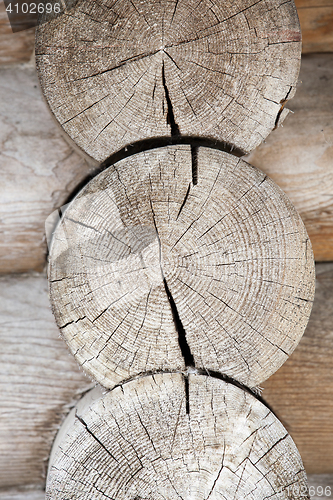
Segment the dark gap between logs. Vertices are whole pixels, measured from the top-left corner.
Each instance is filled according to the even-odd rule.
[[[206,147],[212,149],[216,149],[233,155],[239,158],[247,153],[228,142],[217,141],[212,139],[192,136],[173,136],[171,137],[159,137],[142,140],[130,144],[113,154],[93,169],[92,173],[84,177],[76,186],[65,200],[63,205],[70,203],[83,188],[96,176],[103,171],[116,163],[126,158],[142,152],[174,145],[191,145],[192,169],[192,182],[195,186],[198,181],[198,161],[197,157],[199,147]]]
[[[277,417],[288,431],[288,425],[276,414],[274,410],[258,392],[255,388],[253,389],[250,388],[227,375],[213,370],[195,368],[191,373],[194,375],[210,377],[218,379],[235,386],[251,395],[262,404]],[[110,392],[117,388],[122,388],[122,386],[130,382],[139,378],[151,376],[154,380],[154,375],[166,373],[170,374],[175,373],[179,373],[178,371],[166,370],[160,370],[141,372],[118,383],[111,389],[108,391]],[[186,413],[190,414],[189,403],[189,370],[186,370],[186,372],[182,372],[184,382],[186,401]]]
[[[219,141],[215,139],[192,136],[177,135],[179,136],[159,137],[150,138],[131,143],[129,144],[117,152],[111,155],[102,162],[92,175],[91,178],[95,177],[99,173],[119,161],[135,154],[152,149],[162,148],[163,147],[183,144],[193,146],[194,148],[205,147],[212,149],[216,149],[233,155],[233,156],[240,157],[244,156],[246,152],[232,144],[225,141]]]

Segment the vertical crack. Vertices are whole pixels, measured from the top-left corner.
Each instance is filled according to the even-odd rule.
[[[176,330],[178,333],[178,339],[179,345],[184,361],[186,367],[195,367],[195,362],[189,346],[186,339],[186,332],[183,325],[178,312],[177,307],[170,291],[166,280],[163,271],[161,261],[161,244],[157,227],[156,222],[152,201],[150,199],[150,204],[153,217],[153,221],[157,236],[158,240],[159,248],[159,259],[161,271],[162,276],[165,289],[167,295],[171,310]]]
[[[188,375],[184,375],[185,394],[186,406],[186,413],[188,416],[190,412],[189,395],[189,379]]]
[[[178,137],[181,135],[180,132],[178,125],[175,120],[173,108],[168,89],[166,84],[165,73],[164,61],[163,60],[162,71],[162,82],[165,93],[165,96],[167,104],[167,124],[170,125],[171,129],[171,136],[174,137]]]
[[[191,149],[192,169],[192,181],[193,185],[197,185],[198,181],[198,147],[196,146],[191,145]]]
[[[181,320],[179,316],[178,310],[168,286],[166,279],[163,276],[163,281],[166,293],[169,301],[175,326],[178,333],[178,340],[182,355],[184,359],[185,365],[187,367],[195,367],[195,362],[189,346],[186,339],[186,332],[184,328]]]
[[[174,9],[170,25],[171,25],[174,19],[178,4],[179,0],[176,0]]]
[[[191,146],[191,153],[192,175],[192,183],[194,186],[198,184],[198,146],[192,145]],[[183,201],[178,213],[176,219],[177,220],[188,198],[190,192],[191,184],[191,182],[189,185]]]
[[[187,342],[186,337],[186,332],[183,325],[178,312],[176,304],[171,293],[164,275],[162,266],[161,261],[161,243],[156,223],[155,215],[152,203],[150,199],[150,204],[153,217],[153,221],[157,236],[159,247],[159,259],[162,277],[164,286],[170,306],[175,327],[178,334],[178,341],[179,345],[184,361],[186,368],[190,367],[195,368],[195,362],[194,357]],[[189,414],[190,410],[189,403],[189,378],[187,373],[184,377],[185,388],[186,406],[186,414]],[[190,184],[183,204],[185,204],[190,188]]]
[[[290,87],[285,97],[285,98],[280,101],[281,106],[276,118],[273,130],[274,130],[278,127],[280,118],[285,105],[287,103],[288,99],[289,96],[292,89],[292,86],[290,86]]]
[[[178,213],[176,219],[177,220],[187,200],[188,196],[190,192],[191,184],[189,184],[188,188],[183,201]]]

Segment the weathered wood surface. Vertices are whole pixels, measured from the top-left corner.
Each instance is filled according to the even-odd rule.
[[[296,211],[279,187],[260,171],[233,155],[207,148],[198,148],[193,159],[193,148],[188,145],[177,145],[146,151],[122,160],[100,174],[83,188],[68,208],[56,231],[49,258],[50,296],[54,313],[61,332],[80,365],[101,384],[109,388],[118,382],[136,374],[159,370],[178,370],[190,365],[202,369],[217,370],[251,387],[258,385],[280,367],[295,348],[303,333],[311,311],[314,291],[314,267],[311,246],[303,224]],[[193,176],[193,162],[196,168]]]
[[[313,491],[317,492],[313,495],[311,493],[311,500],[328,500],[333,498],[333,494],[330,496],[323,496],[321,493],[321,487],[325,488],[329,487],[333,493],[333,474],[322,474],[314,475],[310,474],[308,477],[308,482],[310,493]],[[2,492],[0,490],[0,500],[45,500],[45,492],[41,491],[21,491],[21,492],[9,490]],[[319,491],[320,495],[316,493]]]
[[[96,160],[103,161],[112,154],[136,141],[159,137],[197,136],[220,141],[226,141],[247,152],[261,143],[274,127],[276,121],[285,118],[286,110],[281,113],[281,105],[293,96],[297,82],[301,49],[299,22],[293,0],[262,0],[212,1],[178,0],[162,3],[156,0],[149,2],[122,0],[107,8],[102,3],[85,0],[76,4],[69,12],[38,27],[36,41],[36,62],[43,91],[52,112],[63,128],[79,147]]]
[[[43,485],[51,445],[58,427],[64,415],[79,395],[93,384],[79,371],[73,358],[68,352],[64,343],[60,338],[49,305],[47,290],[47,281],[45,276],[8,276],[0,278],[0,390],[1,394],[0,409],[0,489],[30,485]]]
[[[0,491],[0,500],[45,500],[45,491],[41,490],[20,490],[22,491],[14,490],[3,490],[5,491]]]
[[[72,150],[61,136],[58,128],[53,121],[45,104],[42,99],[35,70],[27,65],[8,68],[0,68],[0,167],[1,185],[0,208],[0,273],[19,272],[30,270],[42,270],[45,265],[46,248],[44,223],[48,215],[65,201],[71,192],[87,175],[89,171],[88,164]]]
[[[317,261],[333,260],[333,91],[333,54],[303,55],[300,76],[301,83],[298,88],[295,98],[291,101],[290,107],[295,113],[289,115],[283,126],[274,131],[261,146],[248,157],[248,161],[267,173],[288,195],[303,219],[313,247],[315,257]]]
[[[286,426],[296,443],[301,454],[307,473],[333,473],[333,434],[332,430],[333,420],[333,263],[316,264],[317,281],[315,300],[311,316],[303,338],[294,353],[278,372],[274,375],[264,384],[263,396],[273,408]]]
[[[46,250],[44,222],[48,215],[65,201],[69,194],[87,175],[90,170],[86,162],[73,152],[60,135],[58,128],[50,118],[48,110],[41,97],[34,68],[13,67],[0,69],[0,163],[1,185],[0,212],[0,273],[40,270],[44,267]],[[311,240],[316,260],[333,260],[333,175],[332,171],[333,119],[333,99],[331,90],[333,83],[333,54],[307,55],[302,58],[301,78],[302,82],[290,106],[296,113],[288,116],[283,126],[274,131],[262,146],[254,152],[249,161],[265,171],[284,189],[302,216]]]
[[[90,382],[80,373],[59,334],[48,306],[46,277],[42,276],[22,277],[8,276],[2,278],[0,283],[1,337],[0,371],[1,389],[0,417],[1,423],[0,445],[0,499],[7,500],[12,498],[1,490],[32,484],[43,486],[47,464],[52,442],[62,418],[78,391],[84,391]],[[283,367],[264,384],[263,396],[276,411],[298,446],[307,472],[333,471],[333,445],[332,432],[333,410],[332,400],[333,388],[332,374],[333,370],[333,264],[317,264],[317,289],[312,316],[299,346]],[[12,500],[27,500],[26,492]]]
[[[304,500],[308,498],[307,480],[301,459],[294,443],[284,428],[271,411],[252,395],[233,385],[206,375],[190,374],[185,378],[181,373],[144,376],[121,385],[81,410],[77,409],[70,422],[65,426],[64,435],[51,458],[46,490],[46,500],[62,500],[69,497],[73,500],[147,498],[165,499],[194,498],[201,500],[209,498],[213,500],[243,498],[254,500],[265,498],[278,499],[299,499],[296,490],[301,493]]]
[[[302,53],[321,52],[333,52],[333,0],[295,0],[300,22],[302,34]]]
[[[12,32],[3,0],[0,0],[0,65],[6,65],[18,63],[24,63],[30,61],[33,53],[35,38],[35,29],[31,29],[15,33]]]
[[[302,53],[315,52],[333,52],[333,0],[322,0],[318,6],[318,0],[295,0],[295,2],[300,20],[302,35]],[[33,53],[35,38],[35,30],[31,29],[13,34],[11,29],[3,0],[0,0],[0,64],[12,64],[25,62],[29,61]]]

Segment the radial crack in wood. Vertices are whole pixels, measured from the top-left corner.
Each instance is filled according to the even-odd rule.
[[[294,96],[300,64],[301,36],[296,9],[292,0],[265,0],[209,1],[180,0],[168,2],[128,0],[95,2],[81,0],[72,2],[66,13],[53,19],[44,18],[37,31],[36,46],[36,61],[42,89],[52,112],[64,130],[79,147],[96,160],[101,161],[130,144],[144,139],[169,136],[197,136],[230,143],[247,152],[259,145],[273,129],[283,101]]]
[[[294,350],[302,335],[309,318],[314,292],[314,265],[311,247],[302,221],[284,193],[262,172],[229,154],[206,148],[197,148],[198,183],[193,186],[191,146],[179,145],[143,152],[121,161],[98,175],[80,192],[67,209],[55,233],[51,249],[49,270],[50,296],[55,316],[63,336],[80,365],[101,384],[109,388],[120,381],[139,373],[160,370],[184,370],[186,365],[195,364],[196,368],[214,370],[227,375],[250,387],[255,387],[277,370]],[[185,341],[182,349],[178,342]]]
[[[122,385],[95,401],[83,400],[79,408],[75,409],[65,422],[54,445],[49,468],[46,496],[47,500],[86,500],[107,498],[115,500],[155,499],[160,500],[191,500],[238,499],[263,500],[268,498],[278,500],[309,499],[306,475],[296,446],[282,425],[268,409],[251,395],[232,385],[211,377],[189,374],[188,394],[190,413],[186,412],[186,401],[183,376],[173,373],[142,377]]]

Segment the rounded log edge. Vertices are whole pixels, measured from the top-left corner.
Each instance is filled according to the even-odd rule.
[[[146,151],[125,159],[103,171],[84,187],[69,206],[55,232],[49,258],[50,297],[56,321],[71,351],[86,372],[105,387],[110,388],[121,381],[141,373],[170,370],[183,370],[188,366],[220,372],[250,387],[255,387],[277,370],[294,350],[304,331],[310,314],[314,293],[314,265],[310,242],[301,219],[285,194],[262,172],[230,154],[206,148],[178,145]]]
[[[267,499],[309,499],[306,475],[297,448],[287,432],[271,411],[254,397],[241,389],[218,379],[192,373],[187,376],[177,373],[161,373],[150,376],[140,377],[115,388],[101,397],[100,389],[84,398],[79,407],[74,409],[65,422],[54,445],[49,466],[46,493],[46,500],[85,500],[108,498],[116,500],[153,499],[234,499],[262,500]]]
[[[296,9],[293,0],[265,0],[209,1],[177,0],[169,2],[128,0],[95,2],[88,0],[70,1],[66,11],[59,16],[51,15],[42,18],[36,34],[36,64],[43,93],[54,116],[68,136],[90,157],[100,162],[129,144],[154,137],[200,136],[208,139],[228,142],[248,153],[261,143],[286,114],[285,104],[295,93],[300,66],[301,48],[301,33]]]

